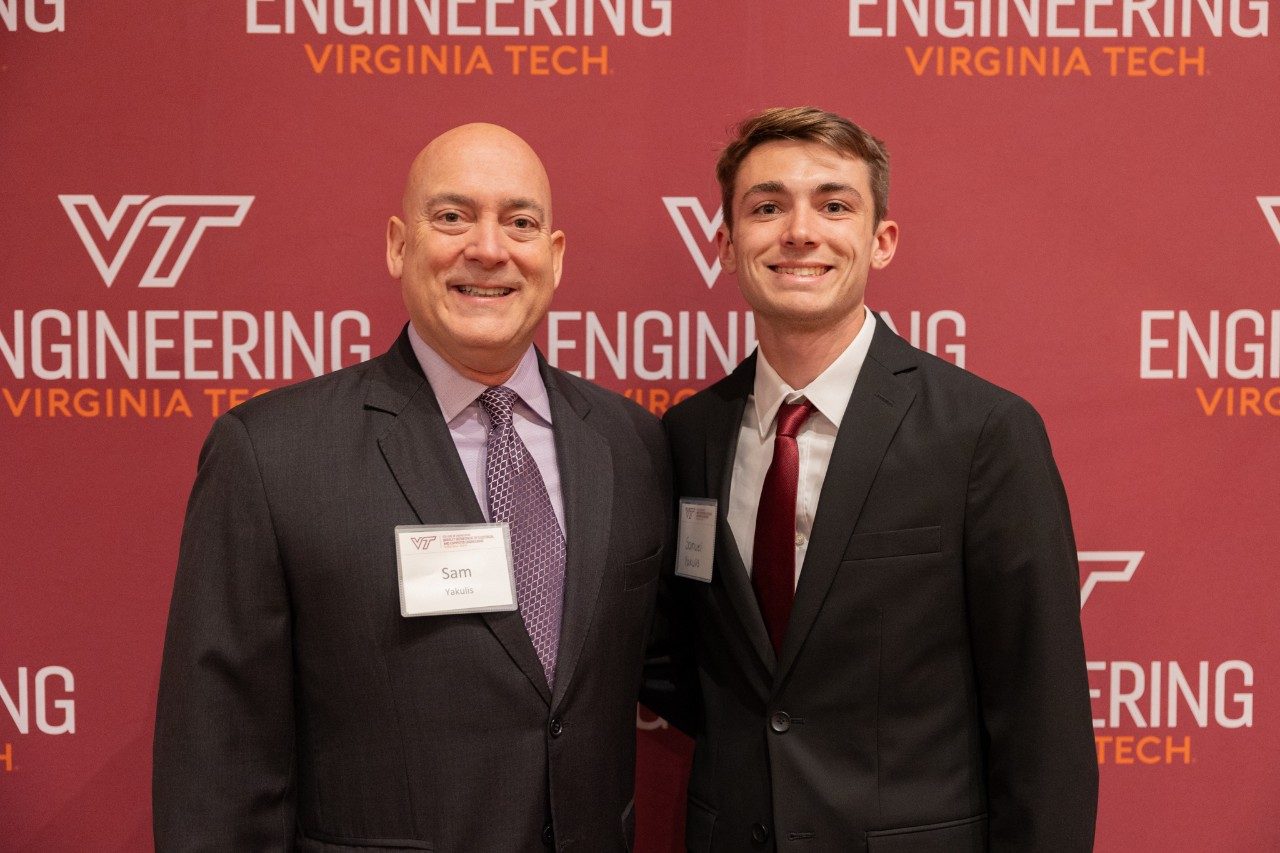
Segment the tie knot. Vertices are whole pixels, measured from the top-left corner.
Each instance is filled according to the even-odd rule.
[[[516,392],[506,386],[494,386],[488,388],[479,396],[478,401],[490,418],[495,428],[500,428],[511,422],[514,403],[517,398]]]
[[[811,414],[815,411],[815,407],[807,400],[797,403],[784,403],[780,406],[777,417],[777,434],[780,436],[795,437],[799,430]]]

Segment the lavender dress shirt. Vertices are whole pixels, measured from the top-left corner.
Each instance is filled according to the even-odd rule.
[[[485,478],[485,447],[490,424],[477,399],[487,386],[461,375],[427,344],[410,323],[408,334],[414,352],[433,390],[461,461],[485,518],[490,520]],[[565,533],[563,498],[552,424],[549,397],[538,368],[537,356],[532,344],[521,359],[513,375],[504,384],[516,392],[519,398],[513,413],[514,427],[537,465],[544,481],[562,533]]]

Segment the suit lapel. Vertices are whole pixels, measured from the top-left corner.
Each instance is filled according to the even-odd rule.
[[[821,492],[812,533],[801,572],[775,684],[779,684],[789,671],[818,613],[839,568],[840,561],[877,472],[897,430],[915,397],[915,387],[906,377],[918,366],[914,351],[881,322],[875,327],[873,339],[841,424]]]
[[[552,706],[559,705],[571,682],[595,613],[608,560],[609,533],[612,525],[613,465],[610,444],[587,420],[591,403],[540,359],[540,368],[549,394],[564,508],[566,549],[565,597]]]
[[[483,523],[484,519],[467,475],[453,446],[453,440],[434,395],[419,367],[406,336],[402,336],[384,358],[381,370],[371,379],[364,406],[396,415],[389,428],[378,440],[379,447],[397,482],[420,522],[434,524]]]
[[[719,408],[711,417],[706,436],[705,461],[707,473],[706,493],[717,498],[717,551],[721,585],[733,611],[737,614],[754,655],[768,673],[773,673],[777,660],[746,569],[728,520],[728,513],[734,461],[745,405],[753,389],[755,358],[754,354],[741,363],[722,388],[724,395],[718,398]]]
[[[434,394],[421,371],[406,334],[402,334],[371,379],[364,406],[397,415],[388,430],[377,440],[382,455],[419,521],[425,524],[483,524],[485,520]],[[550,693],[542,667],[518,610],[480,614],[506,651],[548,704]]]

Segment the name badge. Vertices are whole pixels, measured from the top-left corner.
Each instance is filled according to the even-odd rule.
[[[717,500],[711,499],[681,498],[679,506],[678,539],[675,575],[709,583],[712,579],[717,511]]]
[[[516,589],[508,523],[491,524],[427,525],[397,525],[395,532],[401,614],[405,617],[517,610]]]

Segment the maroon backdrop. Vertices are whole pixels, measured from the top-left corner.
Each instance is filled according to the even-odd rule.
[[[523,134],[546,159],[568,245],[566,274],[540,342],[551,359],[658,411],[724,374],[753,344],[752,321],[731,280],[718,275],[708,237],[719,206],[711,166],[728,124],[759,107],[810,102],[851,116],[886,139],[893,154],[892,214],[903,230],[895,264],[872,278],[869,303],[914,342],[1029,397],[1045,415],[1074,508],[1101,783],[1098,850],[1280,850],[1280,736],[1276,557],[1280,405],[1280,108],[1273,0],[880,0],[712,3],[683,0],[264,0],[188,2],[0,0],[0,444],[3,605],[0,632],[0,848],[20,851],[149,849],[149,754],[158,662],[181,520],[199,445],[215,414],[245,396],[359,360],[388,346],[404,321],[397,286],[383,270],[383,234],[414,152],[441,129],[470,120],[496,120]],[[646,715],[640,724],[640,849],[677,850],[688,743]]]

